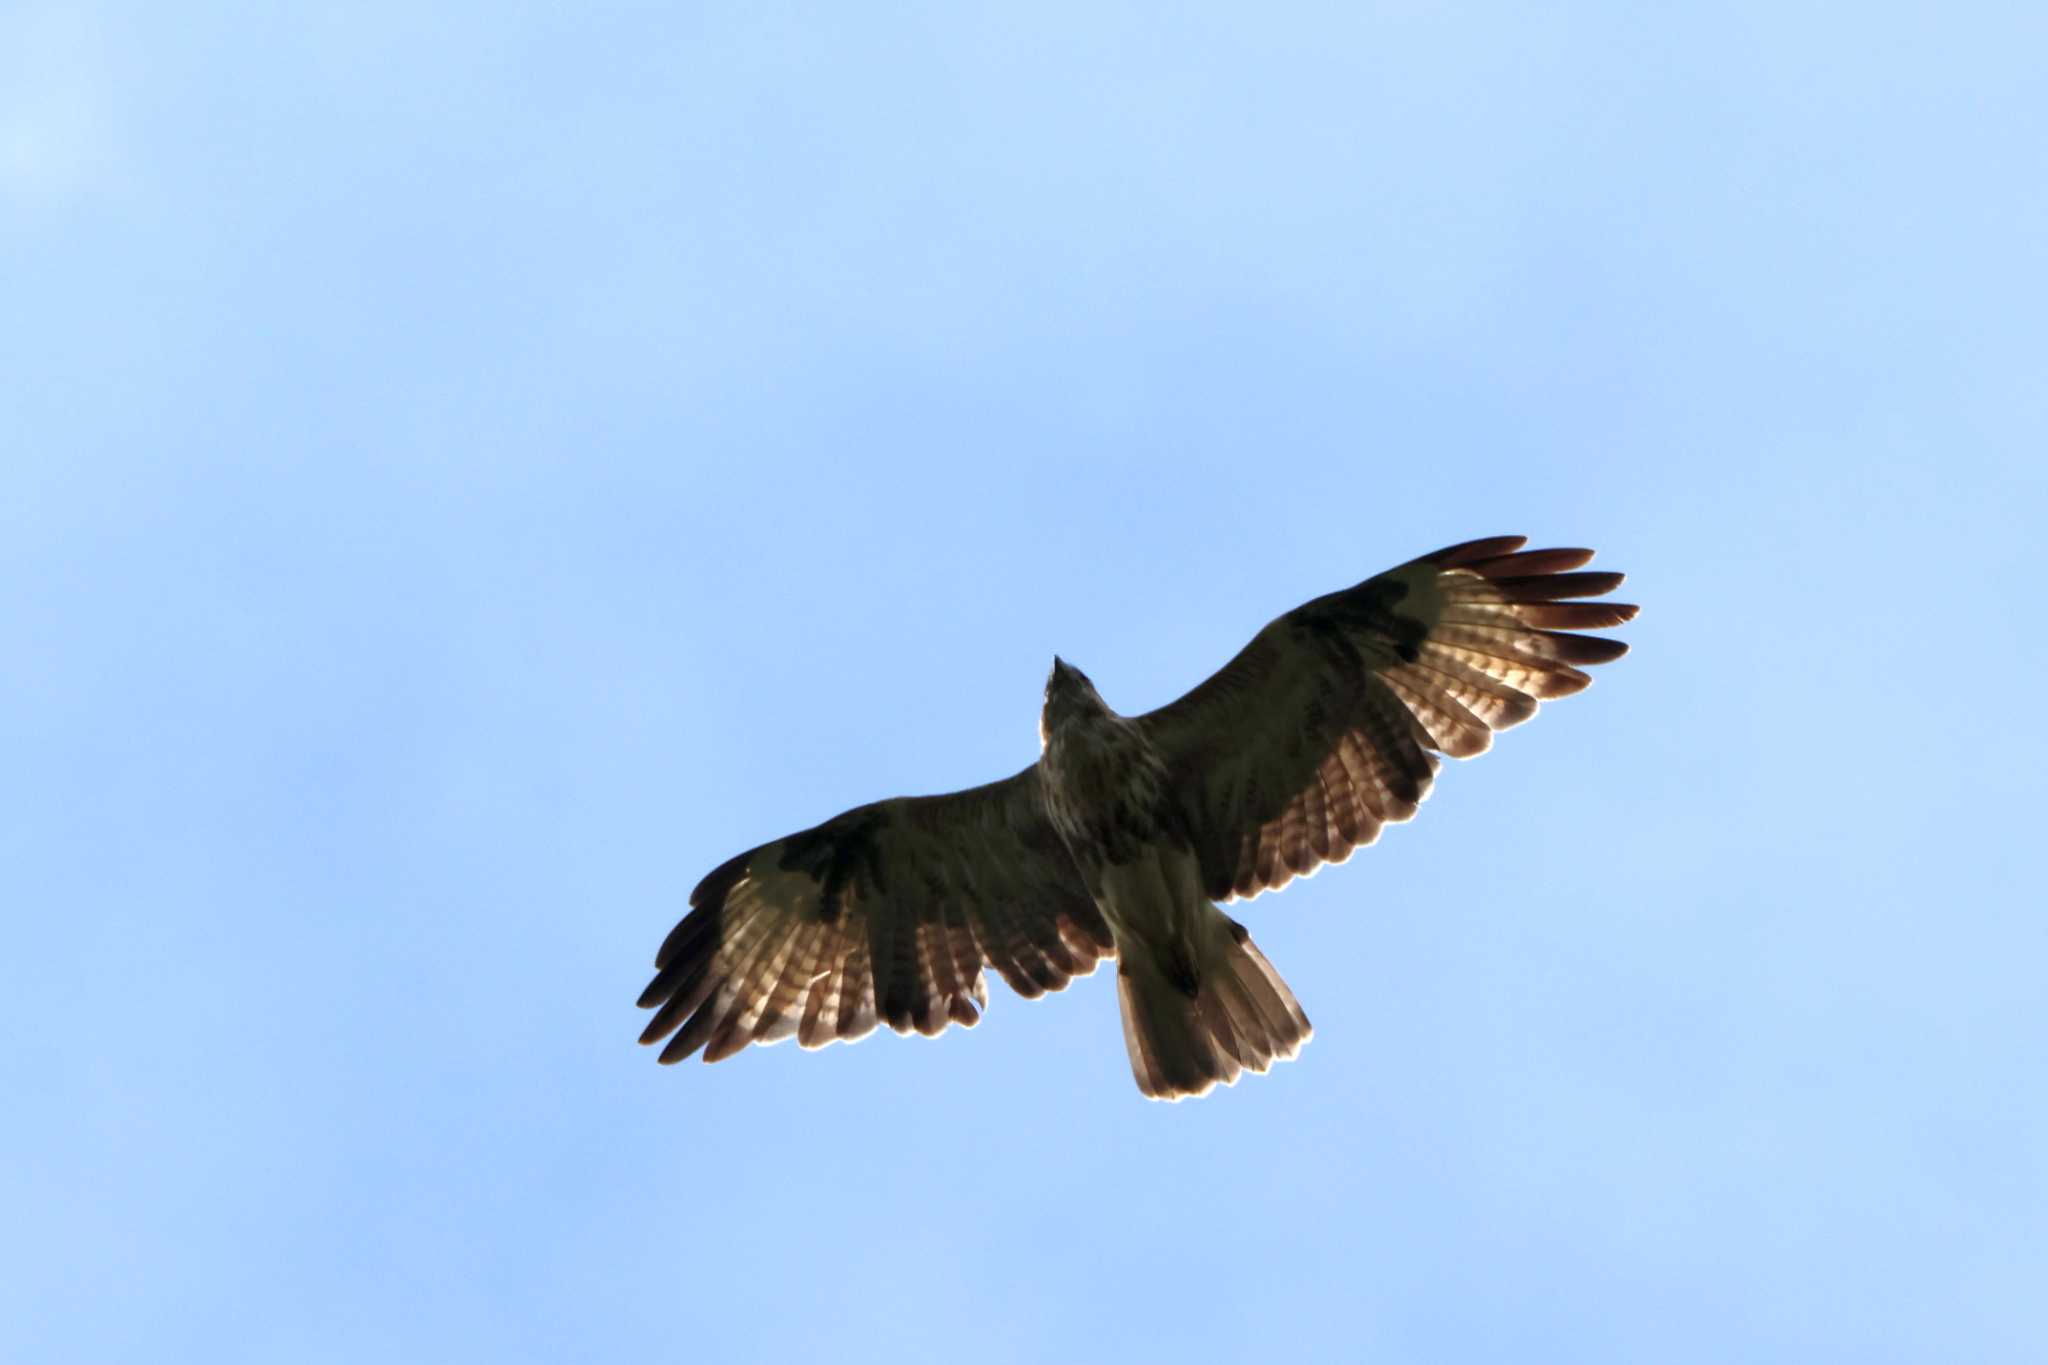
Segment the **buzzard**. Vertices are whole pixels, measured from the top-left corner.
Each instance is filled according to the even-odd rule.
[[[1254,897],[1375,841],[1384,825],[1413,817],[1444,754],[1470,758],[1547,701],[1585,688],[1585,666],[1617,659],[1626,645],[1576,631],[1616,627],[1635,616],[1634,605],[1594,601],[1624,581],[1620,573],[1581,571],[1590,549],[1523,550],[1524,536],[1472,540],[1430,554],[1279,616],[1216,674],[1170,705],[1130,718],[1109,709],[1085,674],[1056,657],[1044,692],[1039,760],[1003,781],[949,794],[881,800],[735,856],[705,875],[656,957],[657,973],[638,1001],[655,1012],[641,1037],[669,1064],[701,1051],[707,1062],[794,1036],[805,1049],[866,1036],[879,1024],[929,1035],[977,1022],[988,1001],[984,969],[991,966],[1018,994],[1035,999],[1115,956],[1123,1035],[1138,1089],[1158,1100],[1197,1095],[1295,1055],[1312,1030],[1291,990],[1220,901]]]

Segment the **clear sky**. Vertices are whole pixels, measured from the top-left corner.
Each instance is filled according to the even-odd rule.
[[[25,0],[0,10],[0,1026],[0,1359],[42,1362],[741,1360],[2022,1361],[2048,1357],[2048,914],[2042,900],[2041,582],[2048,427],[2048,8],[2026,5],[1441,6],[158,4]],[[1302,1059],[1194,1104],[1148,1105],[1131,1085],[1107,971],[1034,1005],[999,984],[977,1031],[663,1069],[633,1041],[651,956],[698,875],[736,851],[875,797],[971,785],[1029,762],[1044,671],[1057,649],[1131,712],[1191,686],[1276,613],[1450,540],[1507,532],[1599,547],[1644,607],[1629,658],[1441,782],[1419,820],[1318,878],[1238,909],[1318,1026]]]

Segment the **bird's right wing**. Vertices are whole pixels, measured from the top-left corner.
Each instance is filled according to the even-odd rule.
[[[1572,632],[1621,625],[1636,614],[1634,605],[1575,600],[1605,595],[1623,582],[1619,573],[1575,572],[1594,556],[1586,549],[1521,550],[1523,536],[1472,541],[1426,555],[1341,592],[1315,599],[1273,621],[1224,667],[1181,699],[1136,719],[1165,761],[1185,830],[1197,854],[1209,896],[1252,897],[1374,841],[1385,823],[1408,820],[1432,785],[1439,752],[1465,758],[1488,749],[1492,733],[1532,717],[1541,701],[1576,693],[1590,682],[1582,667],[1618,658],[1628,647],[1619,641]]]
[[[938,1034],[951,1023],[973,1026],[987,1001],[982,967],[992,966],[1027,999],[1063,987],[1113,951],[1112,935],[1046,814],[1036,765],[1005,780],[952,794],[876,802],[735,857],[708,874],[690,895],[691,911],[668,936],[656,959],[657,974],[638,1002],[657,1011],[640,1039],[645,1044],[669,1038],[659,1060],[674,1063],[702,1048],[706,1062],[794,1035],[806,1048],[863,1037],[883,1021],[900,1033]]]

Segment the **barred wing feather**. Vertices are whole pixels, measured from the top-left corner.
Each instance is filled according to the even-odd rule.
[[[1027,999],[1061,988],[1112,953],[1111,933],[1047,818],[1036,766],[1003,781],[942,796],[899,798],[856,808],[822,824],[746,852],[713,870],[691,893],[691,911],[672,931],[656,956],[657,973],[638,1003],[656,1011],[640,1041],[666,1042],[659,1059],[674,1063],[702,1049],[706,1062],[794,1035],[805,1048],[862,1038],[883,1022],[899,1033],[937,1034],[953,1023],[972,1027],[988,1003],[983,968],[990,965]]]
[[[1195,845],[1208,894],[1217,899],[1254,896],[1374,841],[1385,824],[1409,820],[1430,789],[1441,754],[1468,758],[1489,748],[1493,734],[1530,718],[1541,702],[1580,691],[1591,681],[1582,668],[1621,657],[1625,643],[1574,632],[1618,626],[1636,615],[1634,605],[1592,601],[1622,584],[1619,573],[1578,572],[1594,555],[1587,549],[1523,550],[1524,536],[1469,541],[1419,558],[1346,590],[1315,599],[1273,621],[1222,669],[1182,698],[1138,719],[1169,765],[1187,838]]]

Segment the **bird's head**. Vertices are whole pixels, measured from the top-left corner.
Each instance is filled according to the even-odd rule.
[[[1056,656],[1046,684],[1040,728],[1042,742],[1046,741],[1054,730],[1078,718],[1108,713],[1108,709],[1087,676],[1078,669]]]

